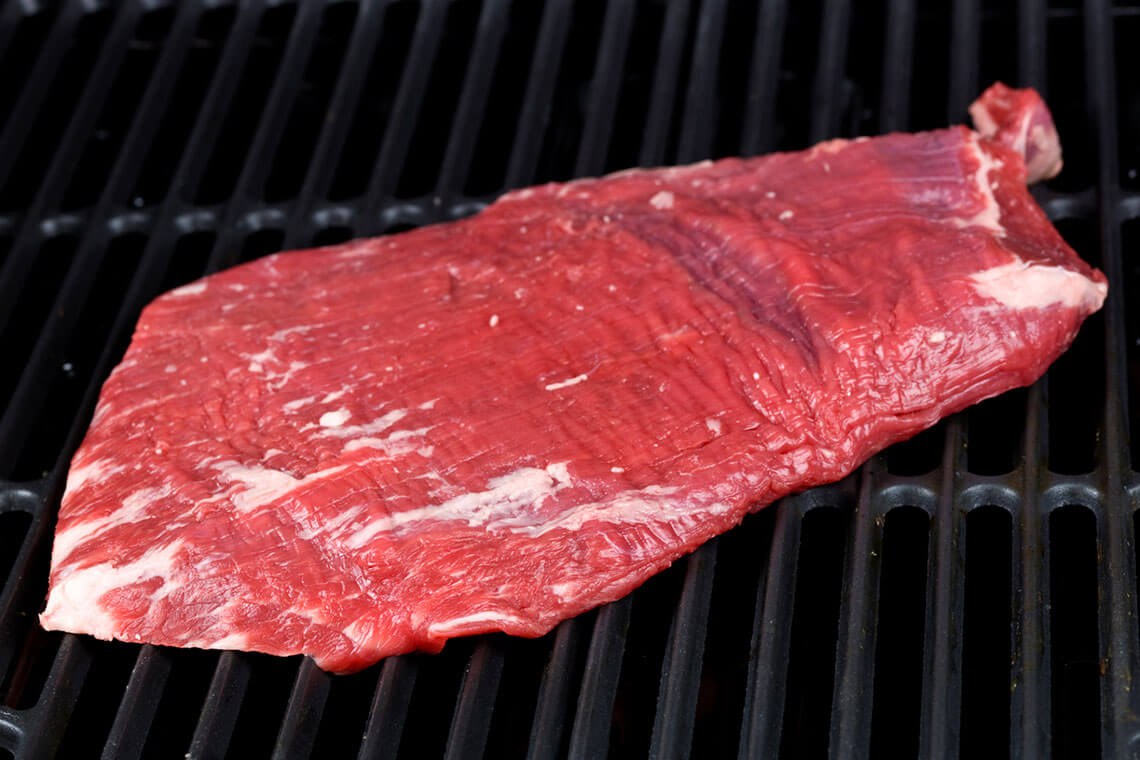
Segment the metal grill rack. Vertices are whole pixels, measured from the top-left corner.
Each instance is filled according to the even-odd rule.
[[[1107,2],[851,0],[610,0],[376,0],[363,2],[11,0],[0,7],[0,639],[0,758],[81,757],[603,757],[993,756],[1124,757],[1140,753],[1140,633],[1136,620],[1137,468],[1129,440],[1140,427],[1128,398],[1140,389],[1140,178],[1140,5]],[[352,677],[330,677],[305,660],[106,643],[39,630],[53,520],[70,455],[86,427],[101,383],[121,355],[141,306],[163,290],[264,253],[392,231],[469,215],[506,188],[624,168],[804,147],[823,138],[957,124],[981,87],[996,79],[1039,88],[1055,111],[1066,152],[1066,170],[1036,194],[1072,245],[1110,276],[1110,301],[1041,384],[979,406],[877,457],[845,482],[792,497],[746,520],[622,601],[574,619],[537,641],[488,636],[451,642],[442,655],[397,657]]]

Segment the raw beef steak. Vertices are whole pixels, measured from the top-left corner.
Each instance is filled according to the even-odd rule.
[[[512,192],[472,219],[327,248],[270,256],[166,293],[145,310],[126,356],[107,381],[87,437],[74,457],[57,525],[44,627],[130,641],[313,656],[322,668],[349,673],[393,653],[439,649],[449,637],[493,631],[536,637],[568,617],[622,596],[681,556],[786,493],[839,479],[880,449],[965,406],[1038,378],[1106,297],[1106,279],[1073,254],[1026,191],[1027,163],[1037,176],[1059,169],[1059,146],[1047,111],[1035,93],[995,87],[974,108],[981,134],[964,127],[821,144],[807,151],[619,174]]]

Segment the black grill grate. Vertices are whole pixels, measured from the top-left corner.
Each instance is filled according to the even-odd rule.
[[[0,758],[77,757],[434,757],[863,757],[875,755],[1121,757],[1138,752],[1140,636],[1136,620],[1139,456],[1127,444],[1140,419],[1128,413],[1129,394],[1140,386],[1140,313],[1132,286],[1140,282],[1140,84],[1140,5],[1130,4],[887,0],[857,6],[848,0],[642,0],[269,2],[236,0],[196,3],[9,0],[0,10],[0,645]],[[452,642],[442,655],[397,657],[352,677],[327,677],[306,660],[113,644],[38,630],[52,523],[69,457],[87,424],[100,383],[121,355],[140,307],[157,293],[228,265],[278,250],[403,229],[468,215],[506,188],[623,168],[804,147],[817,139],[957,123],[982,86],[997,78],[1041,89],[1055,112],[1066,149],[1066,172],[1036,193],[1065,236],[1114,283],[1107,309],[1087,324],[1072,351],[1035,387],[987,403],[873,459],[856,476],[766,509],[617,603],[580,617],[535,642],[490,636]]]

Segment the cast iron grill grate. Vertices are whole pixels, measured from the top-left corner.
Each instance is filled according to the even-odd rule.
[[[1140,704],[1129,677],[1140,669],[1136,571],[1138,456],[1128,445],[1140,417],[1128,413],[1129,396],[1140,384],[1140,176],[1139,8],[1136,4],[885,0],[857,7],[849,0],[642,0],[269,2],[238,0],[198,3],[9,1],[0,8],[0,652],[0,758],[77,757],[510,757],[911,756],[1118,757],[1137,753]],[[843,483],[802,494],[755,515],[628,597],[530,642],[492,635],[454,642],[439,656],[394,658],[352,677],[328,677],[306,660],[113,644],[38,630],[52,524],[69,457],[88,423],[99,385],[123,351],[138,311],[153,295],[213,270],[272,252],[467,216],[506,188],[623,168],[803,147],[822,138],[958,123],[980,87],[997,78],[1041,89],[1054,110],[1066,149],[1066,171],[1037,194],[1065,236],[1114,283],[1109,303],[1041,384],[983,404],[876,458]]]

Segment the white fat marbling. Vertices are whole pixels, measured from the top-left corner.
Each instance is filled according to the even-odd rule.
[[[575,385],[588,379],[588,374],[581,374],[564,381],[544,385],[546,391],[554,391]]]
[[[1094,311],[1102,306],[1108,287],[1103,283],[1096,283],[1079,273],[1062,267],[1035,265],[1016,259],[1009,263],[975,273],[970,278],[976,293],[1013,309],[1043,308],[1056,304],[1074,308],[1082,307]]]
[[[447,636],[473,623],[494,622],[511,622],[522,623],[526,622],[517,616],[502,612],[490,611],[483,611],[432,624],[428,628],[429,635],[438,636]]]
[[[372,421],[359,425],[329,427],[322,431],[323,435],[345,438],[357,438],[375,435],[388,429],[405,417],[409,413],[405,408],[391,411]]]
[[[246,650],[250,649],[249,639],[248,635],[242,632],[234,632],[213,641],[205,648],[216,649]]]
[[[343,448],[344,453],[363,449],[374,449],[379,450],[390,456],[404,455],[413,451],[427,458],[434,452],[434,446],[420,446],[423,437],[432,427],[428,426],[413,430],[399,430],[383,438],[367,436],[350,440],[346,442]]]
[[[327,428],[336,428],[341,426],[351,417],[351,413],[348,409],[343,408],[336,410],[323,413],[319,420],[320,426]]]
[[[580,583],[572,581],[551,584],[549,588],[552,593],[564,601],[568,601],[576,597],[577,593],[581,587]]]
[[[984,203],[983,209],[973,216],[967,219],[956,219],[955,223],[960,227],[979,227],[990,231],[999,236],[1005,236],[1005,230],[1000,221],[1001,216],[1000,207],[996,199],[989,177],[991,171],[1000,168],[1000,162],[993,159],[980,147],[978,135],[974,134],[971,138],[971,144],[974,153],[979,162],[979,166],[971,178],[976,189],[982,195]]]
[[[650,205],[659,210],[667,210],[673,207],[675,199],[672,192],[663,190],[658,192],[650,198]]]
[[[607,499],[573,506],[560,513],[548,517],[539,514],[539,508],[560,490],[572,485],[566,463],[557,463],[544,468],[522,468],[508,475],[489,481],[487,490],[457,495],[439,504],[378,517],[358,527],[344,538],[345,546],[358,550],[380,535],[417,522],[456,522],[493,531],[505,531],[534,538],[554,530],[577,531],[588,522],[650,525],[667,523],[684,526],[732,510],[731,504],[716,502],[710,493],[702,504],[700,498],[677,498],[675,487],[654,486],[623,491]]]
[[[305,406],[313,403],[317,400],[317,396],[308,396],[285,403],[281,407],[286,411],[293,412]]]
[[[242,485],[244,489],[228,494],[229,501],[240,511],[248,512],[271,503],[296,491],[346,470],[348,465],[339,465],[312,473],[302,478],[296,478],[286,472],[258,466],[247,467],[234,462],[223,462],[216,465],[220,478],[230,483]]]
[[[269,337],[269,342],[281,342],[288,336],[297,333],[302,333],[310,331],[320,326],[316,324],[306,324],[282,329],[272,333]]]
[[[522,517],[508,518],[493,523],[491,527],[506,528],[530,537],[536,537],[557,529],[576,531],[588,522],[601,522],[613,524],[632,523],[646,525],[677,520],[703,519],[710,514],[718,514],[729,509],[729,505],[714,504],[699,507],[691,500],[675,498],[676,487],[650,486],[643,489],[634,489],[621,492],[607,500],[578,505],[554,518],[540,523]]]
[[[124,470],[126,465],[116,464],[112,459],[99,459],[92,462],[78,466],[72,466],[68,473],[65,492],[70,495],[90,484],[107,478]]]
[[[109,528],[136,522],[145,517],[150,504],[170,496],[170,489],[162,487],[147,487],[135,491],[123,499],[120,506],[108,515],[85,520],[73,524],[65,529],[57,531],[53,545],[53,555],[56,564],[66,559],[78,545],[94,538]]]
[[[343,528],[368,510],[363,504],[343,509],[337,516],[313,526],[299,528],[296,535],[303,540],[310,540],[319,535],[333,533]]]
[[[199,280],[170,291],[170,295],[178,297],[200,294],[207,289],[208,283],[204,280]]]
[[[465,522],[471,527],[486,525],[496,519],[518,513],[520,507],[538,506],[562,488],[566,487],[570,481],[566,463],[555,463],[545,468],[522,468],[510,474],[488,481],[486,490],[458,495],[442,503],[382,516],[364,525],[346,538],[346,545],[355,549],[363,547],[376,536],[411,523],[429,520],[434,522],[453,521]]]
[[[852,141],[846,139],[838,138],[818,143],[806,152],[804,160],[809,161],[818,158],[821,154],[828,155],[837,153],[844,149]]]
[[[63,565],[58,567],[46,607],[40,618],[45,629],[85,633],[104,640],[112,638],[118,626],[118,621],[97,602],[108,591],[155,577],[163,578],[168,583],[173,574],[175,558],[183,548],[183,541],[174,542],[153,548],[132,562],[115,566],[105,563],[77,569]]]
[[[252,363],[263,365],[276,359],[273,348],[269,348],[257,353],[248,355],[245,357]]]

